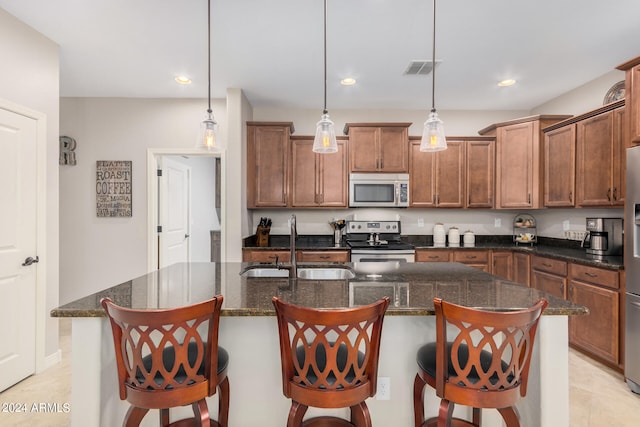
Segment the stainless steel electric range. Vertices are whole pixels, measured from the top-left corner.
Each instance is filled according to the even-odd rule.
[[[415,262],[415,250],[414,245],[401,241],[401,228],[400,221],[367,221],[355,220],[346,222],[346,242],[351,250],[351,262],[385,262],[389,261],[404,262]]]

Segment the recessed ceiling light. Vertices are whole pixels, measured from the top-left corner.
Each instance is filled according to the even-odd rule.
[[[177,76],[176,78],[175,76],[175,81],[179,83],[180,84],[191,84],[191,80],[189,77],[185,76]]]
[[[516,80],[512,79],[506,79],[499,82],[498,81],[498,86],[501,87],[506,87],[514,85],[516,82]]]
[[[340,83],[347,86],[350,85],[354,85],[356,82],[357,81],[353,78],[349,78],[351,77],[342,79]]]

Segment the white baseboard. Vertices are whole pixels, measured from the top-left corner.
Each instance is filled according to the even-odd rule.
[[[58,350],[51,354],[47,356],[45,356],[44,361],[42,368],[35,373],[39,373],[55,365],[61,361],[62,359],[62,352],[59,348]]]

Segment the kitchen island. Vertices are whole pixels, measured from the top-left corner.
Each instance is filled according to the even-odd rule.
[[[111,426],[120,424],[129,405],[119,400],[110,327],[99,302],[102,297],[110,297],[119,305],[138,309],[175,307],[194,303],[219,294],[224,295],[220,331],[220,343],[230,354],[229,376],[231,393],[230,426],[280,426],[285,423],[290,403],[282,394],[277,325],[271,299],[274,295],[296,304],[321,308],[335,308],[367,304],[387,295],[392,299],[384,322],[380,357],[379,376],[391,378],[390,400],[369,399],[368,403],[374,424],[408,426],[413,424],[412,387],[416,370],[415,353],[422,344],[435,339],[435,320],[432,299],[437,296],[457,304],[492,310],[512,310],[531,306],[540,296],[548,296],[549,305],[540,322],[527,396],[518,406],[523,421],[530,427],[569,427],[567,316],[587,314],[585,308],[458,263],[400,263],[388,262],[331,265],[353,270],[355,277],[342,280],[291,280],[287,278],[244,277],[239,274],[250,265],[238,263],[200,263],[178,264],[156,271],[54,309],[51,314],[55,317],[72,317],[72,426]],[[426,389],[427,415],[436,415],[439,402],[432,390]],[[484,411],[484,426],[501,426],[497,411]],[[157,425],[156,414],[149,414],[142,425]],[[347,418],[347,410],[333,410],[328,412]],[[209,407],[214,414],[218,404],[213,398]],[[328,413],[311,408],[308,414]]]

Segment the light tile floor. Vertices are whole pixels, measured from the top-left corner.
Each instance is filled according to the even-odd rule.
[[[570,377],[570,427],[640,427],[640,395],[631,393],[623,380],[624,376],[571,349],[569,353]],[[0,405],[13,403],[26,404],[28,413],[12,413],[0,412],[0,427],[65,427],[70,425],[70,413],[45,413],[31,412],[32,404],[49,403],[70,404],[70,375],[71,319],[60,319],[60,347],[62,351],[62,362],[40,374],[32,376],[0,394]]]

